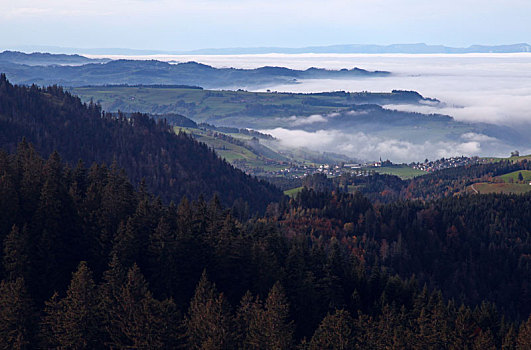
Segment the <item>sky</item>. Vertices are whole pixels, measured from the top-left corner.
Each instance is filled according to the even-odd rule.
[[[279,46],[277,47],[298,47],[343,44],[366,44],[423,43],[463,47],[475,44],[492,45],[531,42],[531,27],[528,22],[531,12],[531,0],[448,0],[435,2],[423,0],[194,0],[23,0],[0,0],[0,49],[25,46],[53,46],[83,48],[127,48],[157,50],[186,50],[207,48]]]

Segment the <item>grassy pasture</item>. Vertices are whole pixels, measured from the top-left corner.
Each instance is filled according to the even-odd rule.
[[[300,186],[302,187],[299,187],[284,191],[284,194],[291,197],[295,197],[304,187]]]
[[[389,167],[365,168],[361,169],[367,172],[367,170],[376,172],[382,174],[394,175],[399,177],[403,179],[409,179],[427,174],[427,172],[420,170],[412,168],[406,165],[399,165],[395,166]]]
[[[519,181],[518,178],[519,173],[521,173],[523,178],[523,180],[528,182],[531,181],[531,171],[529,170],[520,170],[518,171],[517,171],[499,176],[498,178],[500,178],[506,183],[515,183]]]
[[[471,186],[470,185],[470,189],[473,193],[474,188],[480,194],[489,194],[493,193],[504,194],[523,194],[531,191],[531,186],[527,184],[522,184],[500,183],[477,183]]]

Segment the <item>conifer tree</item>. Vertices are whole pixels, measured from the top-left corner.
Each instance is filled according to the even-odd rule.
[[[177,323],[175,308],[172,301],[168,300],[162,303],[154,299],[148,288],[148,285],[136,264],[129,269],[126,279],[119,296],[117,307],[111,310],[112,313],[110,321],[112,325],[112,330],[117,333],[110,335],[111,341],[110,346],[118,348],[153,349],[171,348],[175,346],[174,337],[176,336],[175,327]]]
[[[115,237],[111,255],[116,255],[121,263],[126,267],[132,266],[139,256],[141,248],[140,247],[140,239],[137,228],[135,226],[135,222],[132,218],[128,218],[127,223],[121,223]]]
[[[223,223],[223,209],[218,196],[216,193],[206,205],[206,227],[205,225],[206,232],[210,234],[215,233],[220,229]]]
[[[250,345],[249,349],[291,349],[293,341],[293,323],[289,321],[289,306],[283,289],[278,281],[271,289],[265,302],[263,310],[257,317],[254,317],[249,327],[249,334],[246,342]]]
[[[16,225],[13,225],[12,230],[4,240],[3,253],[3,265],[6,276],[9,280],[14,280],[21,277],[27,280],[30,264],[29,258],[30,254],[29,239],[26,225],[21,232]]]
[[[376,331],[377,333],[374,342],[377,346],[377,348],[386,348],[399,349],[406,346],[405,338],[406,334],[405,329],[407,325],[407,320],[403,312],[399,312],[393,307],[387,304],[382,307],[382,311],[377,323],[375,321]],[[410,348],[415,348],[418,341],[407,344]]]
[[[529,316],[528,320],[525,322],[523,322],[519,330],[519,331],[516,344],[516,349],[519,350],[531,349],[531,316]]]
[[[253,321],[256,317],[260,317],[262,310],[261,308],[262,306],[258,298],[254,298],[250,291],[247,291],[242,298],[239,306],[237,310],[235,319],[236,327],[237,342],[238,348],[243,349],[247,348],[246,339],[248,335],[250,326]]]
[[[33,309],[33,303],[26,290],[23,278],[18,278],[14,280],[0,282],[0,349],[29,349],[34,347],[34,321],[35,313]]]
[[[0,213],[2,213],[0,216],[0,239],[3,239],[8,233],[14,220],[16,219],[19,205],[19,200],[16,188],[12,178],[7,172],[7,164],[3,166],[0,163]]]
[[[119,312],[119,303],[121,296],[121,290],[125,282],[126,277],[126,273],[116,254],[113,254],[110,260],[108,270],[103,273],[103,282],[99,287],[99,307],[102,312],[102,327],[105,331],[106,335],[105,344],[119,344],[124,343],[123,336],[114,320],[115,315]]]
[[[503,339],[503,341],[501,349],[504,350],[516,350],[516,345],[517,335],[518,335],[513,325],[511,325],[507,331]]]
[[[43,174],[45,180],[40,193],[39,205],[33,223],[33,229],[36,233],[35,271],[38,282],[38,287],[43,295],[50,295],[52,291],[62,289],[70,280],[70,272],[74,270],[79,262],[87,258],[88,252],[86,241],[78,226],[79,222],[71,198],[68,194],[64,184],[63,169],[59,155],[55,151],[47,161],[44,167]]]
[[[175,258],[176,256],[177,240],[174,232],[171,227],[169,220],[165,217],[161,217],[156,229],[150,234],[150,243],[148,248],[149,258],[149,272],[152,282],[153,290],[166,297],[173,294],[173,290],[178,286],[178,262]]]
[[[473,339],[473,336],[475,328],[470,309],[465,307],[464,305],[461,305],[456,314],[454,318],[454,327],[455,337],[453,342],[450,347],[453,349],[459,349],[470,348],[472,345],[470,340]]]
[[[493,337],[490,331],[488,330],[486,331],[480,331],[476,337],[475,337],[472,349],[475,350],[496,350],[496,345]]]
[[[14,166],[17,178],[15,182],[18,186],[20,210],[20,215],[23,217],[31,217],[35,212],[39,204],[39,195],[43,181],[42,171],[43,165],[43,160],[37,153],[31,144],[28,143],[24,137],[17,147],[17,151],[14,162]]]
[[[354,348],[354,321],[347,310],[336,310],[334,314],[328,314],[323,320],[315,332],[309,345],[310,350],[330,349],[331,350],[348,350]]]
[[[204,271],[189,306],[188,315],[184,320],[185,334],[189,349],[233,349],[235,344],[234,333],[234,325],[230,311],[230,307],[223,295],[217,293],[215,285],[209,281]]]
[[[77,271],[73,274],[71,282],[64,299],[59,301],[55,295],[48,303],[47,314],[44,319],[44,324],[48,329],[47,340],[61,348],[76,349],[95,349],[101,346],[100,326],[101,322],[100,313],[98,307],[98,297],[96,287],[92,277],[92,273],[87,266],[86,262],[81,262]]]
[[[56,335],[60,330],[58,323],[60,319],[62,312],[62,305],[59,296],[56,291],[49,300],[45,301],[44,311],[44,315],[41,320],[40,325],[39,336],[40,340],[40,344],[42,348],[58,348],[60,345]]]

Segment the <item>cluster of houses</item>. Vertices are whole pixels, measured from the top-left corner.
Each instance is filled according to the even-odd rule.
[[[442,158],[438,160],[430,161],[427,159],[422,163],[414,163],[410,164],[411,167],[417,169],[428,172],[431,172],[448,168],[452,168],[462,166],[479,163],[480,161],[479,157],[476,156],[472,157],[460,156],[458,157]]]
[[[312,175],[318,173],[326,175],[329,177],[336,177],[342,174],[347,173],[357,176],[367,176],[374,173],[376,171],[368,169],[373,168],[382,167],[382,162],[367,162],[369,163],[357,164],[346,164],[342,163],[338,164],[290,164],[290,166],[279,170],[266,172],[265,176],[280,176],[292,178],[303,178],[308,175]]]
[[[322,164],[318,165],[314,164],[290,164],[290,166],[276,171],[272,171],[267,175],[274,176],[281,176],[293,178],[303,178],[308,175],[319,173],[324,174],[330,177],[339,176],[342,172],[342,168],[338,165]]]
[[[287,166],[276,170],[265,170],[262,168],[253,168],[246,166],[248,164],[234,164],[250,175],[273,176],[280,176],[290,178],[303,178],[308,175],[319,173],[332,177],[340,176],[341,174],[348,173],[355,176],[367,176],[379,170],[376,169],[394,165],[388,160],[384,161],[380,160],[363,163],[317,164],[311,164],[283,163]],[[444,169],[480,163],[482,161],[478,156],[473,157],[459,156],[457,157],[442,158],[438,160],[430,161],[427,158],[424,162],[413,163],[409,164],[410,167],[427,172],[432,172]],[[279,163],[272,161],[270,165],[279,165]]]

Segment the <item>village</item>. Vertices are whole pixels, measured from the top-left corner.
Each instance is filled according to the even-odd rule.
[[[434,161],[430,161],[427,159],[422,163],[415,163],[409,164],[412,168],[428,172],[432,172],[448,168],[452,168],[474,164],[480,163],[481,161],[479,157],[476,156],[472,157],[460,156],[458,157],[443,158]]]
[[[375,173],[378,168],[386,164],[393,164],[389,161],[383,162],[352,163],[351,164],[342,162],[337,164],[294,163],[290,163],[284,168],[276,170],[271,170],[267,171],[262,168],[245,169],[245,172],[250,175],[257,175],[275,177],[283,177],[295,179],[301,179],[307,176],[319,173],[331,177],[336,177],[346,173],[358,176],[367,176]]]
[[[427,159],[423,162],[412,163],[408,164],[395,164],[388,160],[382,161],[383,160],[357,163],[349,163],[341,162],[336,164],[294,163],[283,163],[287,166],[278,169],[279,162],[271,162],[271,165],[276,165],[276,170],[273,166],[267,170],[260,168],[243,167],[244,171],[250,175],[255,175],[275,177],[283,177],[296,179],[319,173],[332,177],[336,177],[347,173],[357,176],[367,176],[379,172],[384,169],[388,170],[394,167],[407,167],[428,173],[444,169],[476,164],[485,161],[478,157],[455,156],[431,161]]]

